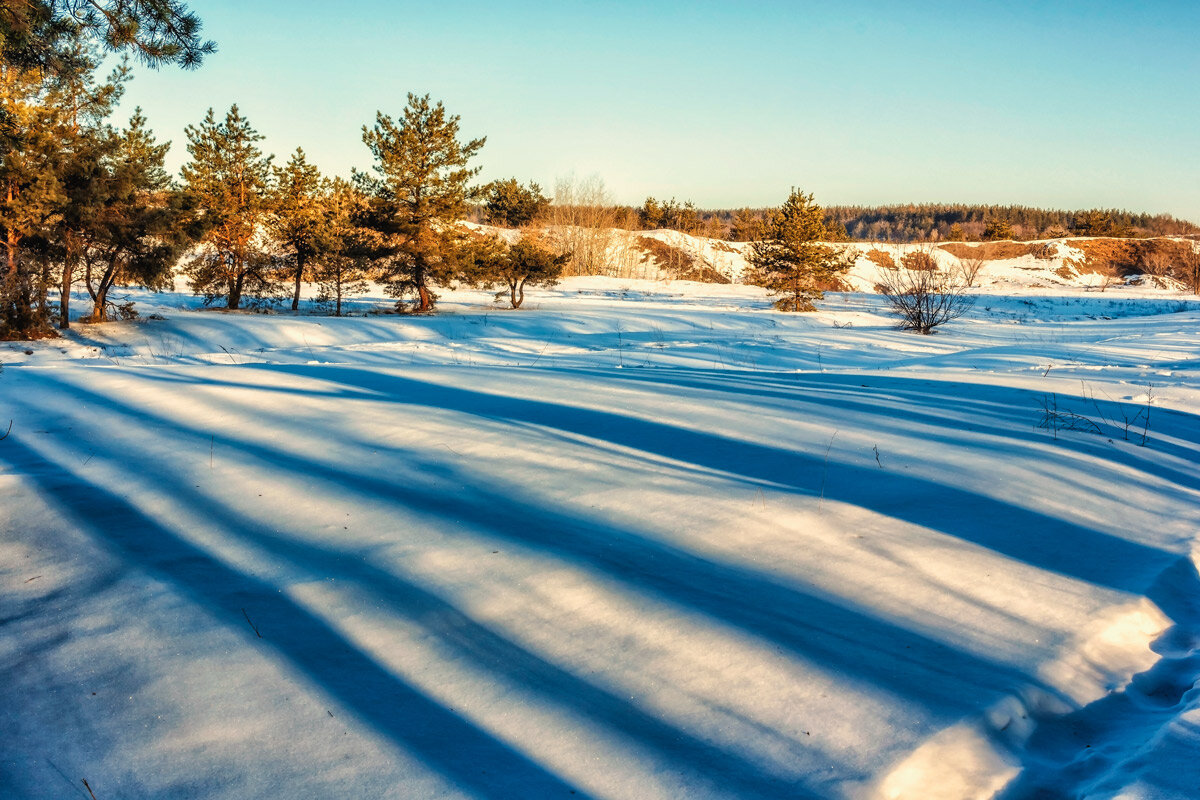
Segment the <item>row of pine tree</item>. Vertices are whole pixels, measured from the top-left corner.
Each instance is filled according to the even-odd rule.
[[[192,288],[208,304],[232,310],[286,304],[298,310],[304,281],[319,285],[318,302],[340,316],[345,300],[364,291],[368,279],[381,282],[400,308],[423,313],[435,308],[437,286],[465,284],[503,289],[514,308],[521,306],[525,286],[554,283],[573,254],[582,262],[592,258],[561,236],[554,242],[532,231],[552,207],[539,185],[510,179],[472,188],[480,168],[471,165],[486,140],[460,141],[458,119],[426,96],[411,95],[398,119],[381,113],[361,133],[374,167],[346,178],[322,176],[299,147],[282,166],[260,148],[261,137],[235,104],[222,118],[213,111],[186,131],[188,159],[177,181],[164,168],[168,144],[159,144],[139,108],[122,128],[110,121],[131,74],[128,60],[103,79],[98,72],[104,54],[119,50],[148,65],[197,66],[215,46],[199,36],[199,21],[177,0],[67,4],[50,0],[0,4],[0,244],[4,249],[0,287],[0,338],[33,339],[70,326],[72,289],[83,286],[92,302],[84,321],[98,322],[135,312],[112,299],[114,286],[170,287],[181,258]],[[603,215],[558,214],[560,227],[625,225],[644,229],[664,227],[757,243],[750,254],[753,278],[784,297],[779,307],[804,311],[845,265],[844,251],[818,243],[844,241],[869,233],[876,238],[1013,238],[1023,233],[1127,235],[1176,224],[1169,218],[1098,212],[1068,214],[1015,207],[931,206],[820,209],[810,196],[795,191],[782,208],[703,213],[689,203],[648,199],[639,210],[566,194],[554,211],[603,204]],[[455,223],[472,213],[495,226],[525,228],[518,238],[489,236]]]

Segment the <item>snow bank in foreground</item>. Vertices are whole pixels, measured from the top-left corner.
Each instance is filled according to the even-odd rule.
[[[80,327],[66,339],[0,349],[0,416],[14,431],[0,446],[0,796],[22,798],[79,796],[84,778],[100,798],[335,797],[871,798],[1194,797],[1200,782],[1195,756],[1200,710],[1200,580],[1197,576],[1200,308],[1183,298],[1150,292],[985,294],[970,315],[929,338],[896,332],[874,296],[832,294],[816,315],[782,315],[753,287],[576,278],[530,298],[528,312],[497,311],[485,293],[448,293],[442,316],[331,318],[194,312],[186,295],[138,295],[140,306],[166,319]],[[1049,397],[1100,432],[1039,429]]]

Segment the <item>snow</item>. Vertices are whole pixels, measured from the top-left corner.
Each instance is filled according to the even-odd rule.
[[[131,291],[142,320],[74,328],[65,339],[0,345],[0,422],[14,426],[0,446],[0,797],[66,797],[129,798],[547,798],[1184,798],[1200,793],[1200,580],[1199,301],[1160,288],[1052,286],[1015,269],[986,280],[973,311],[928,338],[898,331],[874,294],[830,294],[814,315],[779,314],[756,287],[590,277],[531,292],[524,311],[503,311],[487,292],[447,291],[438,316],[328,316],[202,312],[188,293]],[[1051,394],[1060,409],[1089,418],[1101,433],[1038,428]],[[351,304],[356,314],[388,305],[377,291]]]

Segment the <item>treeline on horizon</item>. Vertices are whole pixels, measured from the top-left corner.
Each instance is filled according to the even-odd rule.
[[[824,207],[824,223],[832,240],[895,243],[942,241],[981,241],[993,239],[1033,240],[1072,237],[1141,238],[1200,234],[1200,225],[1164,213],[1154,214],[1117,209],[1060,210],[1024,206],[951,203],[868,205],[833,205]],[[701,236],[741,242],[761,240],[776,209],[771,207],[730,209],[698,209],[691,202],[659,201],[650,196],[641,207],[614,205],[609,214],[614,226],[630,230],[670,229]],[[488,213],[484,204],[472,207],[471,221],[488,222]]]

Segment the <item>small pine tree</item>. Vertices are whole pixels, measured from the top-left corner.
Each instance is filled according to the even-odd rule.
[[[637,211],[638,221],[640,229],[651,230],[662,227],[664,216],[664,207],[654,197],[648,197],[643,204]]]
[[[303,148],[298,148],[284,167],[274,169],[275,194],[269,228],[274,240],[286,250],[285,262],[293,280],[291,310],[298,310],[303,278],[318,246],[318,233],[321,222],[321,212],[319,198],[322,182],[318,168],[308,163]]]
[[[366,200],[351,183],[338,177],[330,181],[325,181],[320,199],[320,225],[317,236],[315,277],[318,283],[317,303],[330,308],[335,316],[342,316],[344,300],[367,291],[367,269],[376,247],[373,232],[360,226],[359,221],[366,207]]]
[[[852,262],[846,248],[837,248],[821,243],[826,236],[822,208],[814,202],[813,195],[793,190],[786,203],[773,217],[765,238],[751,245],[748,258],[752,271],[752,280],[779,297],[774,306],[783,311],[815,311],[814,301],[823,298],[823,289],[835,284],[839,276],[851,266]]]
[[[948,241],[957,242],[965,241],[966,235],[964,230],[961,224],[954,223],[950,228],[946,238]]]
[[[265,156],[255,143],[262,139],[234,104],[222,122],[218,122],[211,107],[200,126],[187,126],[188,149],[193,159],[181,169],[186,189],[194,198],[209,227],[205,239],[212,251],[200,255],[187,267],[194,293],[204,294],[206,306],[224,297],[228,310],[240,309],[244,295],[257,303],[268,302],[276,284],[276,262],[264,250],[260,233],[272,209],[271,156]]]
[[[729,236],[730,241],[743,242],[754,242],[766,238],[769,228],[769,221],[763,212],[744,208],[734,213]]]
[[[515,177],[505,180],[496,180],[484,187],[485,217],[489,224],[506,227],[523,227],[529,225],[544,215],[549,206],[549,198],[543,195],[541,188],[536,182],[530,182],[528,186],[521,186]]]
[[[986,221],[983,236],[984,240],[991,241],[1012,240],[1014,237],[1014,231],[1012,226],[1007,220],[999,218],[993,218]]]
[[[466,166],[487,141],[484,137],[463,143],[458,140],[459,116],[447,115],[441,102],[431,103],[429,95],[419,96],[410,93],[400,121],[378,112],[374,129],[363,127],[363,140],[374,156],[376,178],[358,172],[355,176],[361,189],[371,198],[373,207],[367,223],[380,235],[379,260],[387,271],[387,291],[402,304],[407,296],[415,295],[414,312],[432,312],[437,297],[430,284],[451,279],[457,266],[454,237],[448,227],[465,213],[467,199],[474,194],[467,185],[480,169]]]
[[[519,309],[523,303],[525,287],[541,286],[546,287],[555,285],[562,275],[565,265],[570,259],[570,254],[557,255],[545,242],[530,231],[525,231],[517,242],[511,245],[497,239],[492,239],[467,245],[470,252],[469,263],[465,268],[467,280],[476,285],[493,288],[497,285],[506,286],[512,309]]]

